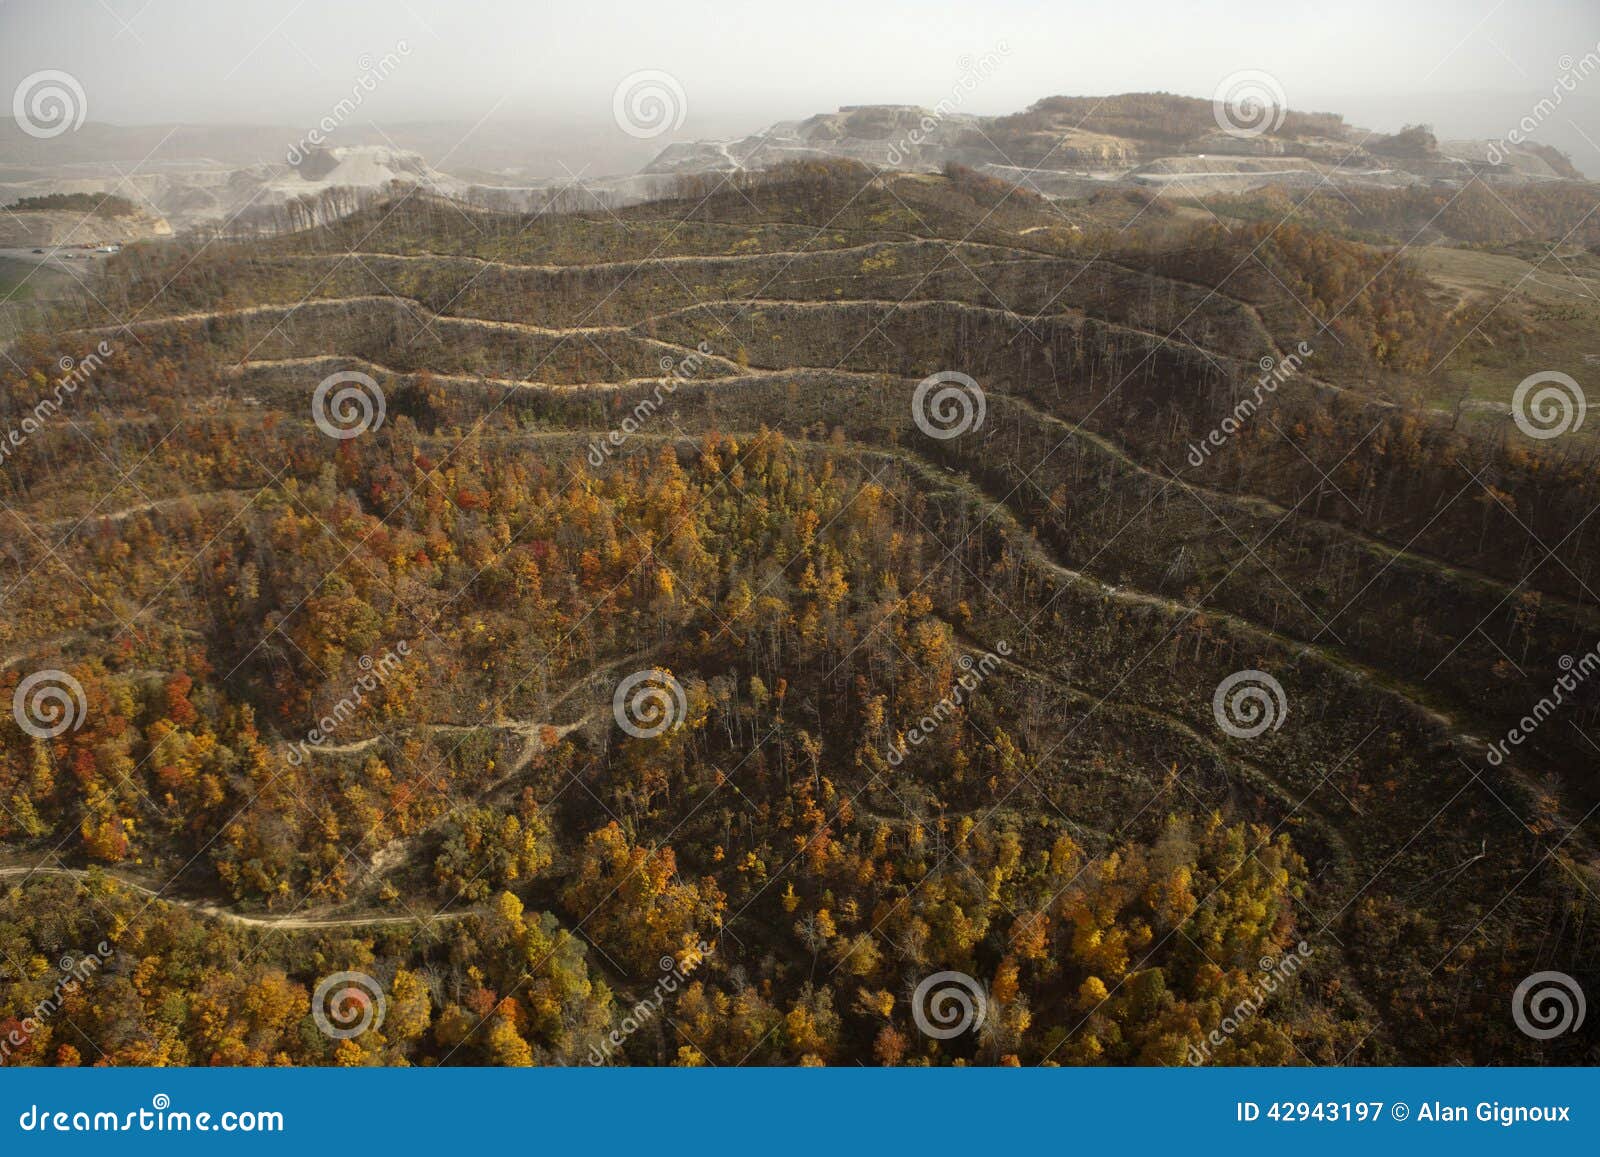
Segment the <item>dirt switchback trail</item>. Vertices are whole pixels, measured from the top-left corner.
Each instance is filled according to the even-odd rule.
[[[262,916],[245,915],[201,901],[162,895],[160,891],[120,873],[106,869],[95,870],[41,867],[0,867],[0,880],[51,877],[87,880],[96,875],[113,880],[121,886],[165,904],[186,908],[208,917],[244,926],[284,930],[313,930],[329,928],[353,928],[419,924],[456,920],[474,914],[476,909],[399,916],[366,914],[337,917],[304,915]]]

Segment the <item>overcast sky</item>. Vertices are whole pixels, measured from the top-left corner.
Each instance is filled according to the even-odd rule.
[[[1495,135],[1527,110],[1526,96],[1550,90],[1566,61],[1600,51],[1600,0],[1339,0],[1209,3],[1198,0],[917,0],[564,0],[0,0],[0,96],[11,94],[22,78],[45,68],[67,71],[83,85],[90,119],[126,124],[176,121],[311,124],[350,91],[365,62],[407,48],[400,65],[365,99],[360,115],[379,121],[544,117],[556,113],[577,124],[609,122],[613,89],[625,75],[645,68],[668,71],[683,88],[688,114],[679,137],[740,132],[849,103],[932,103],[949,94],[965,58],[1009,48],[995,74],[968,97],[962,111],[1009,113],[1045,95],[1161,90],[1210,97],[1221,77],[1240,69],[1263,69],[1278,78],[1291,107],[1344,112],[1356,124],[1392,129],[1402,120],[1435,120],[1442,135]],[[1563,115],[1591,118],[1600,101],[1599,73]],[[1581,124],[1599,142],[1600,125]]]

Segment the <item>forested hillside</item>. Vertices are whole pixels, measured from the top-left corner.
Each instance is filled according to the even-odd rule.
[[[4,1064],[885,1064],[1592,1064],[1592,1037],[1533,1040],[1506,1013],[1517,982],[1546,968],[1596,982],[1596,758],[1600,471],[1592,420],[1548,438],[1513,417],[1517,382],[1582,334],[1582,321],[1440,273],[1410,251],[1422,222],[1450,256],[1542,263],[1593,284],[1594,185],[1509,191],[1518,227],[1479,197],[1248,195],[1196,207],[1120,192],[1060,203],[957,169],[937,177],[813,163],[680,183],[675,196],[626,209],[503,214],[416,193],[374,200],[331,223],[259,236],[227,232],[116,253],[102,284],[9,347],[0,383],[0,622],[0,727],[0,1040],[16,1035]],[[326,981],[352,973],[365,984],[362,1032],[326,1032]],[[62,956],[105,961],[62,991]],[[1072,112],[1045,102],[1010,128]],[[1192,115],[1150,131],[1193,136]]]

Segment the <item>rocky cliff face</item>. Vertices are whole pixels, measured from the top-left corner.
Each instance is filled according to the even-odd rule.
[[[12,211],[0,215],[0,248],[44,248],[68,246],[119,244],[172,234],[172,228],[164,218],[145,213],[116,217],[108,217],[72,211]]]
[[[1160,94],[1132,94],[1107,98],[1050,97],[1017,114],[985,117],[904,105],[851,106],[798,121],[782,122],[742,139],[671,144],[642,171],[649,176],[760,169],[786,160],[840,158],[896,169],[930,171],[954,162],[1058,196],[1075,196],[1111,184],[1140,185],[1184,195],[1241,190],[1272,183],[1394,187],[1415,184],[1454,185],[1473,177],[1508,184],[1572,178],[1576,173],[1559,153],[1539,146],[1490,148],[1488,142],[1435,142],[1429,134],[1418,136],[1418,149],[1399,155],[1383,143],[1398,139],[1351,128],[1334,114],[1283,111],[1263,132],[1227,131],[1211,101]]]
[[[116,194],[137,202],[144,213],[138,220],[96,218],[75,229],[83,214],[47,215],[71,217],[70,221],[31,220],[24,228],[11,221],[4,245],[80,244],[92,241],[124,241],[168,234],[172,229],[225,220],[246,209],[263,209],[334,187],[377,191],[399,182],[449,196],[460,196],[468,184],[432,168],[418,152],[384,146],[354,146],[306,150],[295,165],[284,162],[230,166],[202,158],[189,161],[152,162],[131,176],[92,164],[74,164],[65,172],[14,167],[7,173],[15,179],[0,183],[0,204],[48,193]]]
[[[1012,115],[989,116],[910,105],[857,105],[777,124],[742,138],[672,143],[636,173],[577,181],[491,167],[449,174],[436,169],[418,151],[378,144],[288,148],[286,131],[244,127],[215,130],[171,128],[146,142],[137,130],[90,124],[71,141],[64,160],[48,165],[43,159],[62,152],[0,127],[0,204],[44,193],[119,193],[147,210],[148,220],[77,230],[78,219],[3,225],[10,245],[78,244],[160,235],[166,230],[248,218],[333,188],[382,191],[396,183],[514,211],[538,210],[553,197],[571,197],[576,205],[623,205],[670,193],[675,177],[769,168],[790,160],[846,159],[886,169],[928,173],[956,163],[1053,197],[1082,197],[1112,187],[1141,187],[1174,197],[1244,191],[1264,185],[1356,187],[1457,186],[1471,179],[1509,185],[1582,178],[1554,148],[1483,141],[1436,141],[1429,135],[1404,142],[1348,126],[1337,115],[1286,111],[1260,133],[1227,132],[1211,101],[1151,92],[1100,98],[1050,97]],[[88,155],[147,157],[137,166],[81,159]],[[549,146],[548,134],[530,133],[524,144],[530,156]],[[424,125],[405,139],[430,140]]]
[[[844,158],[876,166],[933,171],[949,162],[974,163],[983,160],[979,117],[956,113],[941,116],[932,109],[906,105],[845,106],[835,113],[820,114],[798,121],[780,122],[750,136],[730,141],[706,141],[671,145],[642,171],[648,175],[764,168],[795,159]]]

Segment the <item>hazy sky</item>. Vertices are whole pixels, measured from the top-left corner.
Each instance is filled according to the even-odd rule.
[[[0,96],[9,95],[24,76],[45,69],[63,69],[82,83],[91,119],[128,124],[169,121],[310,124],[350,91],[365,62],[406,45],[410,52],[365,101],[360,115],[379,121],[561,115],[578,124],[609,122],[612,92],[620,78],[641,68],[669,71],[683,87],[689,112],[679,137],[750,130],[778,117],[797,117],[849,103],[932,103],[949,94],[962,59],[1009,47],[996,73],[968,97],[963,111],[1011,112],[1051,93],[1091,94],[1156,89],[1209,97],[1222,77],[1238,69],[1264,69],[1278,78],[1292,107],[1332,109],[1378,129],[1390,118],[1473,121],[1440,130],[1490,136],[1497,127],[1477,120],[1521,116],[1520,94],[1548,92],[1566,59],[1600,51],[1600,2],[1591,0],[1338,0],[1208,3],[1191,0],[966,0],[789,0],[338,0],[0,0]],[[1568,111],[1600,109],[1600,74]]]

